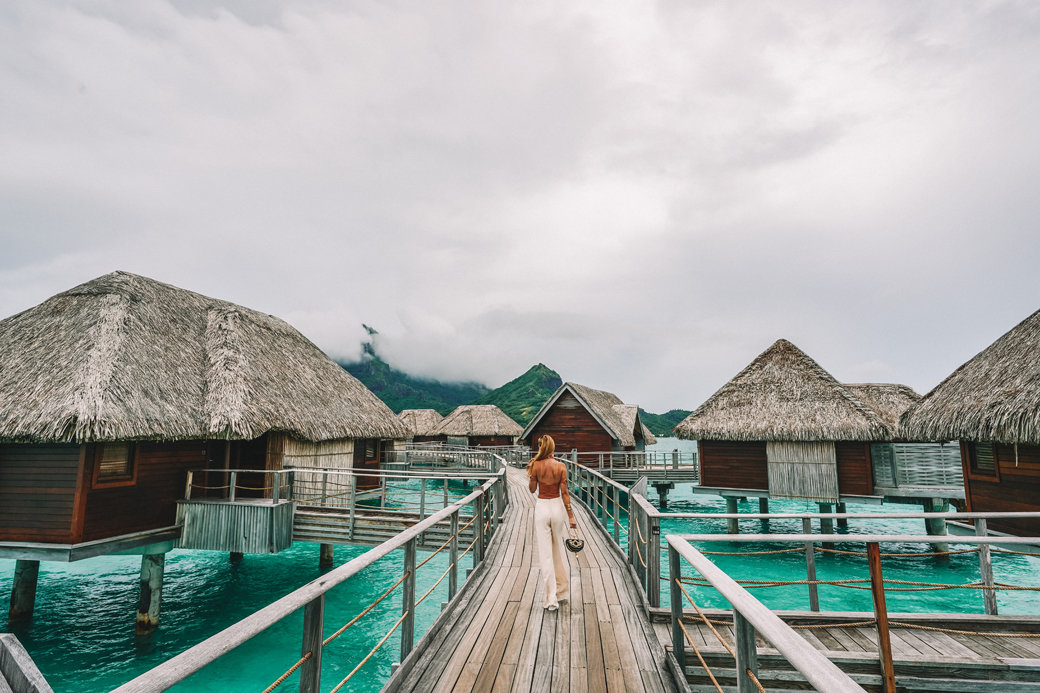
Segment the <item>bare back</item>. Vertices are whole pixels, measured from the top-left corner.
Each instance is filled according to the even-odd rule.
[[[563,495],[565,502],[569,505],[569,499],[566,486],[566,466],[561,462],[553,458],[543,459],[533,463],[529,486],[530,491],[534,493],[537,487],[538,498],[545,499],[557,498]]]

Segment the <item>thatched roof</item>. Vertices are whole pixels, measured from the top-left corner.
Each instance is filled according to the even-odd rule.
[[[255,438],[269,431],[286,433],[308,441],[369,437],[404,438],[407,433],[391,410],[360,383],[291,326],[278,318],[125,272],[114,272],[61,293],[26,311],[0,321],[0,440],[77,442],[94,440],[153,439]]]
[[[458,407],[445,418],[437,429],[435,433],[453,436],[506,436],[515,437],[519,436],[523,429],[499,408],[494,405],[464,405]]]
[[[803,352],[787,340],[781,338],[720,389],[674,429],[678,437],[690,439],[755,441],[870,441],[891,439],[893,434],[881,417]]]
[[[431,409],[410,409],[399,412],[398,417],[409,431],[412,436],[431,436],[435,435],[438,428],[444,417],[438,411]]]
[[[645,444],[652,445],[657,442],[656,438],[642,422],[639,416],[639,409],[638,405],[624,404],[619,405],[614,405],[613,408],[626,431],[631,431],[634,439],[634,433],[638,424]]]
[[[1040,310],[1031,315],[952,373],[901,418],[902,435],[912,440],[941,441],[956,439],[975,441],[1040,445]]]
[[[615,394],[566,381],[557,390],[543,405],[524,430],[521,438],[527,439],[539,421],[566,392],[572,394],[622,447],[635,447],[635,421],[638,417],[638,405],[625,405]],[[647,443],[652,444],[657,441],[640,420],[640,425]]]
[[[878,414],[893,433],[898,433],[898,425],[900,416],[908,409],[920,400],[922,396],[906,385],[896,384],[870,383],[860,383],[858,384],[844,384],[847,389]]]

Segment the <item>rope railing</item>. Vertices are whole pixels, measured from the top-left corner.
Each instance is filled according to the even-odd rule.
[[[402,613],[390,629],[357,665],[332,691],[341,690],[399,629],[402,662],[414,645],[414,624],[416,609],[450,576],[448,591],[449,601],[458,595],[456,577],[461,560],[472,553],[474,568],[479,564],[507,505],[505,461],[495,457],[498,470],[467,495],[433,512],[397,535],[301,587],[220,632],[116,689],[115,693],[138,693],[169,688],[296,612],[303,610],[303,655],[266,690],[271,692],[297,671],[310,689],[318,690],[322,649],[333,642],[397,591],[403,590]],[[405,566],[399,578],[355,616],[327,637],[322,637],[325,594],[397,549],[403,549]],[[453,552],[447,568],[419,598],[415,599],[415,582],[418,570],[450,546]],[[424,533],[448,521],[452,522],[448,538],[420,562],[415,561],[415,553]],[[472,539],[462,552],[454,545],[464,533],[471,533]],[[416,490],[403,484],[390,484],[414,495]],[[295,471],[268,472],[285,475],[290,480]],[[462,510],[472,506],[473,513],[466,518]],[[309,469],[299,469],[299,473],[314,472]],[[271,488],[287,488],[280,483]],[[480,530],[472,531],[475,524]]]

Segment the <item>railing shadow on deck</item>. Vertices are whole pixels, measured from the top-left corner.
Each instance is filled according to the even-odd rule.
[[[380,601],[400,587],[402,594],[402,615],[377,645],[333,690],[339,690],[396,631],[400,631],[401,661],[405,659],[414,646],[415,608],[447,577],[449,601],[459,596],[458,573],[460,561],[472,551],[474,569],[481,565],[488,545],[495,533],[508,504],[505,460],[496,457],[497,471],[474,491],[418,522],[403,532],[214,635],[171,659],[115,689],[112,693],[138,693],[166,690],[286,618],[302,609],[304,614],[300,643],[303,656],[287,667],[287,672],[267,689],[271,690],[299,669],[300,675],[299,691],[307,693],[317,693],[320,689],[322,649],[365,615]],[[330,636],[324,636],[324,610],[326,593],[349,580],[359,572],[399,549],[404,551],[403,574],[379,599]],[[449,566],[428,591],[417,599],[415,593],[416,571],[444,549],[449,551]],[[422,561],[416,562],[417,544],[424,532],[446,521],[450,526],[450,538]],[[470,524],[475,524],[474,540],[460,553],[459,538]],[[473,510],[466,526],[460,526],[463,507],[472,506]]]

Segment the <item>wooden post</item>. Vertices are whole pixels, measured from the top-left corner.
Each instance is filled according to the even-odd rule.
[[[449,601],[454,597],[457,592],[458,574],[459,543],[458,539],[459,523],[459,512],[457,511],[451,515],[449,529],[451,536],[449,546],[449,554],[451,566],[448,578],[449,582],[448,587]]]
[[[185,500],[190,500],[191,498],[193,483],[193,476],[194,472],[190,470],[187,473],[185,492]]]
[[[232,563],[240,563],[244,558],[244,552],[237,552],[231,551],[233,552],[229,552],[229,561]]]
[[[872,593],[878,634],[879,652],[882,668],[883,693],[896,693],[896,689],[887,611],[885,600],[884,588],[879,544],[875,542],[868,542],[867,547]]]
[[[769,513],[769,497],[759,497],[758,501],[759,509],[759,514],[765,514]]]
[[[684,635],[680,624],[683,616],[683,596],[679,582],[681,575],[681,559],[677,549],[669,546],[669,563],[670,567],[669,574],[672,640],[673,652],[683,676],[685,679],[685,668],[686,664]]]
[[[357,474],[351,473],[349,479],[350,486],[349,497],[349,519],[348,536],[351,540],[354,538],[357,496]]]
[[[272,505],[277,504],[280,498],[281,474],[279,471],[273,471],[272,476],[273,476],[272,489]]]
[[[443,495],[443,502],[442,509],[447,507],[449,503],[448,498],[448,478],[444,478],[442,483]]]
[[[9,618],[11,622],[30,620],[33,613],[38,582],[39,560],[28,560],[18,559],[16,563],[9,610]]]
[[[931,536],[947,536],[947,530],[945,518],[940,517],[938,518],[925,518],[926,533]],[[925,512],[938,513],[944,513],[949,511],[949,500],[941,498],[933,498],[925,500],[923,504]],[[944,553],[949,551],[949,544],[945,542],[937,542],[933,544],[934,551]],[[943,557],[948,559],[948,556]]]
[[[733,497],[725,497],[726,507],[726,514],[734,514],[738,513],[737,498]],[[739,520],[736,518],[729,518],[727,521],[727,532],[730,534],[739,534]]]
[[[612,506],[614,519],[613,522],[613,536],[615,544],[620,545],[620,507],[619,490],[616,486],[612,486],[612,493],[613,497]]]
[[[476,568],[479,563],[483,560],[484,540],[484,525],[483,521],[484,511],[484,495],[479,495],[474,502],[474,525],[476,541],[475,540],[473,555],[473,567]]]
[[[414,538],[405,543],[404,552],[404,565],[405,577],[402,587],[402,614],[404,618],[401,625],[401,654],[400,661],[404,661],[413,648],[414,642],[414,626],[416,570],[416,543]]]
[[[841,514],[847,512],[847,507],[845,502],[838,502],[835,507],[837,513]],[[839,528],[844,528],[848,527],[848,518],[838,518],[836,523]]]
[[[805,543],[805,551],[807,581],[811,581],[808,587],[810,607],[810,611],[819,612],[818,586],[812,583],[816,581],[816,575],[814,543],[810,541]],[[802,529],[804,534],[812,534],[811,522],[810,518],[802,518]]]
[[[322,474],[321,494],[322,494],[321,506],[326,506],[328,499],[327,489],[328,479],[328,472]]]
[[[230,473],[229,488],[229,501],[233,503],[236,499],[237,475],[237,471],[233,471]]]
[[[319,569],[328,569],[333,567],[334,563],[334,545],[327,543],[320,543]]]
[[[142,556],[140,584],[140,594],[135,629],[138,634],[146,634],[151,632],[158,626],[163,583],[165,556],[164,552],[156,554],[146,554]]]
[[[323,640],[324,594],[323,592],[304,606],[304,617],[301,656],[311,653],[311,657],[300,667],[300,693],[320,693],[320,681]]]
[[[834,534],[834,523],[832,518],[820,518],[820,526],[821,534]],[[818,505],[820,514],[833,513],[833,505],[829,503],[819,503]]]
[[[660,516],[648,516],[649,542],[647,561],[648,565],[647,588],[648,603],[652,607],[660,607],[660,601]]]
[[[996,594],[993,589],[994,581],[991,560],[991,553],[989,544],[979,544],[980,578],[985,587],[983,590],[985,613],[989,615],[998,615]],[[983,518],[976,518],[975,523],[976,536],[988,536],[987,520]]]
[[[748,670],[757,676],[758,670],[757,649],[754,626],[734,607],[733,611],[736,652],[737,686],[738,693],[758,693],[758,689],[748,674]]]

